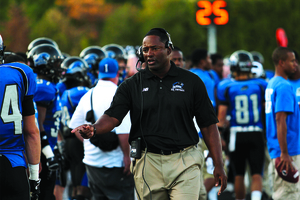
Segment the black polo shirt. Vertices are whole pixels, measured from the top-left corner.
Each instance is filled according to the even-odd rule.
[[[218,120],[211,102],[208,96],[205,85],[199,77],[190,71],[178,67],[171,61],[171,67],[169,71],[163,79],[161,79],[150,72],[148,68],[137,73],[133,76],[125,80],[118,88],[109,109],[104,113],[121,121],[130,110],[131,125],[132,123],[129,139],[130,142],[143,135],[149,148],[156,148],[164,150],[171,150],[184,148],[191,145],[197,144],[199,140],[198,134],[194,125],[193,118],[195,116],[199,127],[205,127],[218,122]]]

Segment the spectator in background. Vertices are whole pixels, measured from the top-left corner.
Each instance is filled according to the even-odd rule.
[[[211,73],[212,65],[211,60],[209,55],[206,49],[197,49],[193,51],[191,59],[192,61],[193,67],[189,70],[199,76],[203,82],[206,88],[209,97],[215,110],[217,109],[216,92],[215,93],[216,88],[216,84],[214,76],[212,72]],[[203,169],[204,179],[204,183],[206,190],[206,191],[210,196],[209,192],[213,189],[214,189],[214,177],[213,173],[214,163],[208,148],[205,143],[202,142],[201,144],[204,155],[206,157],[206,161]],[[222,152],[223,163],[225,160],[225,152]],[[200,138],[203,139],[203,135],[202,135],[201,131],[198,133]],[[224,146],[224,142],[222,141],[223,145],[221,146]],[[215,191],[212,192],[216,195]]]
[[[182,50],[178,47],[174,46],[174,48],[171,54],[170,53],[171,61],[173,61],[174,62],[176,66],[181,68],[185,68],[184,58]]]
[[[216,83],[213,76],[210,72],[212,65],[210,57],[206,49],[197,49],[193,51],[191,60],[192,60],[193,67],[189,70],[199,76],[204,83],[204,84],[206,87],[207,92],[210,99],[214,108],[216,109],[216,108],[215,87]]]
[[[300,105],[300,71],[299,66],[300,68],[299,63],[299,56],[298,54],[294,49],[293,53],[294,51],[296,61],[298,65],[297,65],[295,73],[289,75],[289,81],[293,87],[295,95],[296,95],[296,97],[299,107]]]
[[[212,63],[212,67],[211,71],[213,75],[214,79],[216,83],[216,86],[223,78],[223,68],[224,64],[223,57],[221,54],[217,53],[213,54],[210,55],[210,56]]]

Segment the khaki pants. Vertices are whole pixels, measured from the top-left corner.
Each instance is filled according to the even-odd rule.
[[[131,170],[133,172],[135,183],[137,193],[141,200],[150,200],[150,195],[153,200],[181,200],[185,199],[192,200],[198,200],[200,191],[200,187],[201,175],[200,170],[203,164],[204,160],[202,153],[197,147],[193,146],[176,154],[167,155],[163,155],[147,152],[146,157],[143,151],[141,159],[137,159],[134,168],[132,161]]]
[[[277,172],[275,168],[275,159],[272,159],[272,163],[273,167],[272,167],[273,187],[273,193],[272,198],[275,200],[299,200],[300,198],[300,181],[297,182],[299,183],[290,183],[286,181],[279,177]],[[300,155],[295,155],[297,156],[292,156],[293,161],[295,166],[299,171],[300,169]]]

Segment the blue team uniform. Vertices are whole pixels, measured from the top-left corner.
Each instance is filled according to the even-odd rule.
[[[89,89],[90,88],[86,87],[78,86],[65,91],[62,96],[61,100],[62,108],[63,108],[62,121],[63,125],[68,126],[71,118],[81,98]]]
[[[300,105],[300,79],[296,80],[289,80],[290,83],[293,87],[294,94],[296,95],[296,99],[298,103],[299,107]]]
[[[217,92],[219,98],[221,102],[227,102],[229,106],[229,110],[231,118],[230,122],[230,126],[238,129],[236,130],[255,131],[253,130],[260,131],[263,129],[263,124],[261,116],[262,110],[262,105],[264,101],[264,92],[267,85],[265,81],[254,79],[248,79],[250,80],[238,81],[228,81],[219,86]]]
[[[216,87],[220,82],[222,80],[219,76],[215,70],[210,70],[209,72],[213,78],[215,82]]]
[[[88,72],[87,73],[87,74],[89,77],[91,81],[92,86],[93,85],[96,85],[98,81],[98,77],[93,74],[94,73]]]
[[[84,152],[82,143],[74,136],[76,135],[68,133],[65,133],[65,153],[66,159],[70,164],[71,171],[72,181],[75,186],[80,185],[88,187],[87,181],[87,177],[84,165],[82,161],[83,157],[83,152]],[[69,123],[72,116],[81,98],[89,89],[88,87],[79,86],[66,90],[63,94],[61,99],[62,107],[62,123],[65,127],[69,127]],[[76,156],[73,156],[75,152]]]
[[[0,65],[0,71],[1,75],[0,84],[0,93],[2,97],[0,100],[1,119],[0,122],[0,154],[4,155],[8,158],[11,163],[12,167],[22,166],[27,168],[27,167],[23,153],[25,149],[25,145],[24,140],[22,133],[22,123],[23,107],[22,103],[24,99],[35,94],[36,88],[35,76],[31,68],[26,65],[19,63],[10,63],[6,64]]]
[[[63,94],[66,89],[67,91],[67,87],[65,83],[61,82],[57,83],[56,87],[58,90],[60,98],[61,96],[62,98],[62,94]]]
[[[219,97],[220,103],[228,106],[228,112],[230,116],[230,134],[228,148],[230,154],[229,154],[237,176],[244,176],[246,163],[249,163],[251,171],[251,175],[256,174],[262,174],[264,162],[264,140],[263,131],[264,127],[263,114],[264,94],[267,82],[255,79],[248,79],[246,80],[227,80],[220,83],[217,92]]]
[[[226,101],[226,99],[225,94],[224,94],[228,85],[234,81],[235,80],[230,78],[226,78],[221,81],[220,82],[217,86],[217,99],[220,101]]]
[[[49,143],[52,149],[52,151],[57,142],[57,138],[59,127],[60,129],[61,109],[61,104],[60,99],[57,88],[56,88],[55,84],[48,81],[42,79],[38,79],[37,82],[37,90],[35,94],[34,95],[34,101],[36,102],[37,106],[42,106],[47,108],[45,121],[44,121],[43,125],[47,135]]]
[[[193,68],[189,70],[194,73],[200,77],[204,83],[206,87],[207,92],[210,99],[214,108],[216,109],[216,103],[214,93],[214,89],[216,84],[215,81],[209,71],[207,71],[197,68]]]
[[[189,70],[194,73],[200,77],[204,84],[205,84],[208,95],[210,99],[215,110],[216,110],[216,103],[214,91],[216,86],[216,83],[211,72],[197,68],[193,68]],[[200,130],[198,134],[200,138],[204,138],[203,137]]]
[[[277,136],[276,115],[277,112],[286,112],[288,113],[286,121],[287,127],[287,146],[289,155],[292,156],[299,155],[300,151],[299,116],[299,109],[295,94],[294,93],[292,85],[282,77],[278,76],[271,79],[268,84],[265,95],[266,103],[265,107],[266,119],[266,132],[268,149],[270,156],[272,159],[280,157],[281,152]]]
[[[267,80],[268,81],[272,78],[274,77],[275,73],[273,70],[265,70],[266,81]]]

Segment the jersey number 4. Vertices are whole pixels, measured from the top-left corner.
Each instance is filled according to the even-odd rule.
[[[1,108],[1,113],[0,117],[4,124],[13,123],[15,131],[13,132],[16,134],[22,134],[22,117],[19,106],[19,99],[17,85],[8,85],[5,87],[5,91],[3,95],[3,100],[0,110]]]

